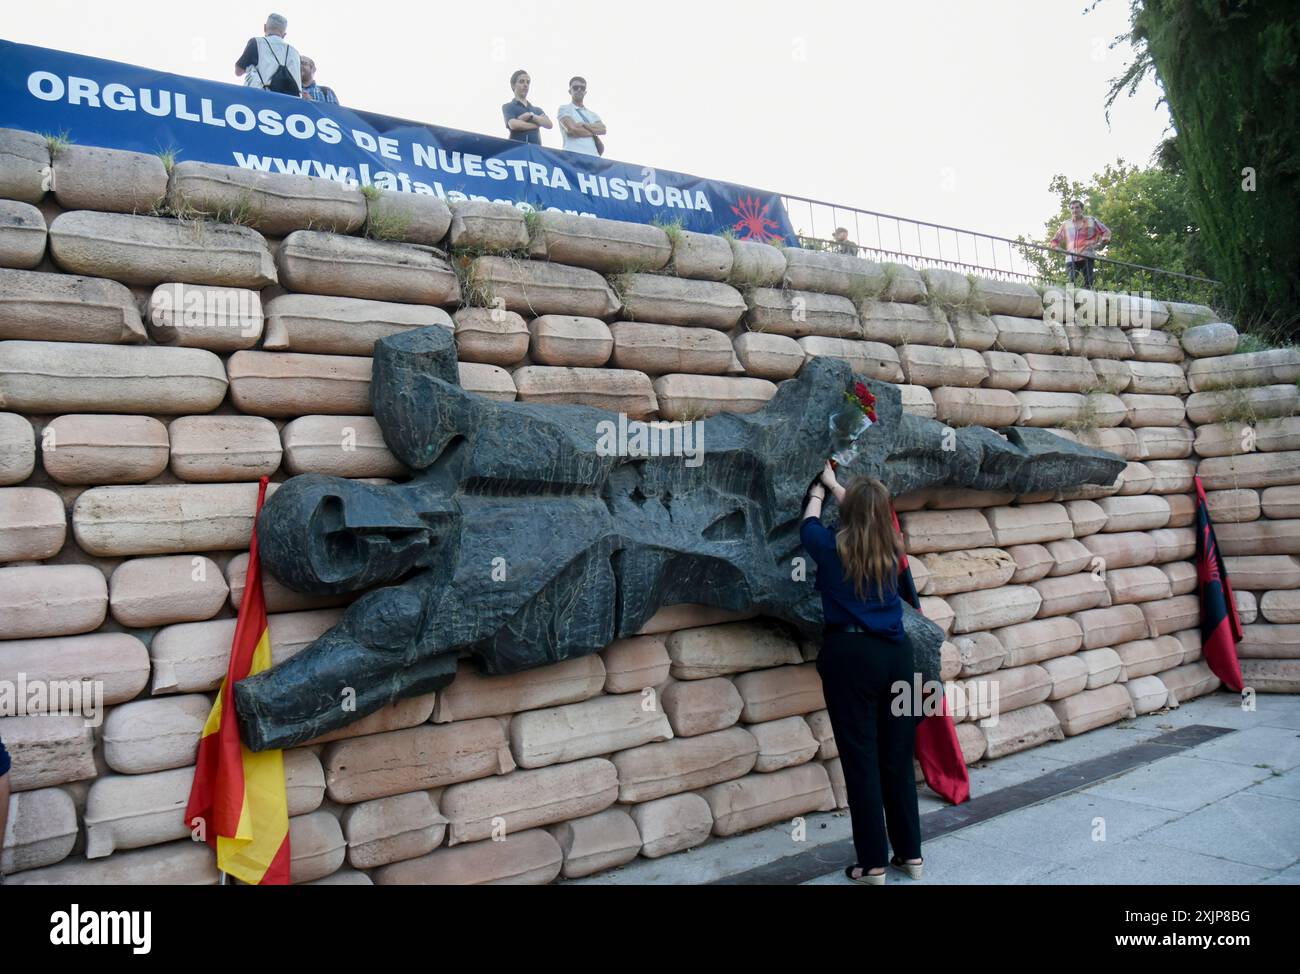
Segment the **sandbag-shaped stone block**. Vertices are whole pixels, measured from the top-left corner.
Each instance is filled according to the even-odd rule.
[[[72,798],[64,789],[45,788],[11,795],[8,801],[8,824],[5,834],[0,837],[0,875],[11,875],[15,872],[38,869],[59,863],[72,853],[78,834],[77,812]]]
[[[959,665],[958,676],[966,678],[992,672],[1002,665],[1006,656],[1006,650],[998,636],[990,632],[980,632],[954,636],[952,643],[957,652]],[[826,757],[831,755],[820,755]]]
[[[349,805],[341,814],[340,821],[347,844],[347,862],[356,869],[369,869],[429,854],[441,845],[446,829],[446,820],[440,813],[429,792],[417,791]]]
[[[1010,582],[1017,569],[1017,563],[1009,553],[997,548],[983,548],[930,554],[926,561],[929,586],[925,594],[947,596],[956,593],[998,588]]]
[[[1000,588],[953,594],[946,599],[956,616],[952,631],[958,633],[986,630],[1018,624],[1033,619],[1039,610],[1042,598],[1032,586],[1005,586]]]
[[[1021,425],[1044,428],[1060,427],[1075,424],[1102,428],[1117,426],[1124,422],[1128,413],[1120,397],[1105,393],[1092,393],[1088,395],[1066,392],[1039,392],[1022,390],[1014,393],[1022,407],[1020,421]]]
[[[47,229],[44,217],[35,206],[23,202],[0,199],[0,267],[28,270],[36,267],[44,257],[47,238]]]
[[[529,346],[529,332],[524,320],[518,313],[497,308],[468,307],[460,309],[453,314],[458,361],[510,366],[518,362],[527,354]]]
[[[1200,461],[1197,471],[1206,490],[1233,489],[1259,489],[1300,483],[1300,451],[1281,451],[1268,453],[1256,453],[1239,456],[1208,458]]]
[[[1048,355],[1028,352],[1024,357],[1030,368],[1030,376],[1025,388],[1030,391],[1047,392],[1080,393],[1090,391],[1096,384],[1096,375],[1088,359],[1080,356]]]
[[[221,360],[211,352],[199,349],[107,345],[69,342],[0,341],[0,393],[8,409],[31,413],[56,413],[71,412],[172,414],[211,411],[224,399],[227,383]]]
[[[1277,624],[1293,624],[1300,623],[1300,592],[1278,590],[1263,593],[1259,599],[1259,610],[1267,622]]]
[[[425,725],[329,743],[322,754],[328,796],[333,801],[349,804],[511,772],[515,766],[500,722],[490,717],[441,725]]]
[[[1157,567],[1149,565],[1137,567],[1108,569],[1105,573],[1105,585],[1110,594],[1111,604],[1118,605],[1146,602],[1159,599],[1169,598],[1171,594],[1168,577]]]
[[[593,654],[517,673],[498,676],[482,676],[471,663],[461,661],[454,682],[437,693],[433,719],[435,723],[461,722],[486,716],[503,715],[579,702],[602,693],[607,677],[601,655]]]
[[[1248,420],[1256,420],[1292,416],[1300,412],[1300,388],[1293,384],[1279,384],[1193,393],[1186,399],[1186,417],[1197,425],[1230,421],[1244,423]]]
[[[1260,419],[1255,425],[1255,448],[1266,452],[1283,451],[1292,451],[1300,449],[1300,416]]]
[[[1066,736],[1073,736],[1123,719],[1136,717],[1133,701],[1124,687],[1116,683],[1093,690],[1086,690],[1071,697],[1050,704],[1059,719],[1061,728]]]
[[[1149,675],[1130,680],[1123,685],[1133,704],[1136,717],[1163,709],[1169,702],[1169,694],[1167,688],[1157,675]]]
[[[912,343],[928,346],[952,347],[955,343],[952,329],[945,317],[919,305],[885,301],[860,301],[857,307],[863,338],[897,347]]]
[[[735,260],[731,241],[722,236],[691,231],[678,228],[671,236],[672,252],[671,265],[673,273],[678,277],[713,281],[726,281],[732,271]]]
[[[1123,422],[1130,427],[1167,427],[1176,426],[1182,422],[1186,413],[1186,407],[1183,399],[1179,396],[1167,395],[1153,395],[1128,392],[1119,396],[1126,410]]]
[[[1185,355],[1177,336],[1167,331],[1134,329],[1129,332],[1135,360],[1149,362],[1180,363],[1184,360]]]
[[[328,231],[345,234],[357,232],[367,219],[366,199],[357,186],[325,178],[294,174],[266,172],[209,163],[187,161],[177,163],[172,169],[167,187],[168,201],[172,211],[240,222],[270,236],[282,237],[299,230]],[[59,164],[56,160],[56,195]]]
[[[1280,485],[1266,488],[1260,492],[1261,513],[1266,517],[1276,519],[1296,518],[1300,516],[1300,485]]]
[[[1174,596],[1184,595],[1196,591],[1198,584],[1198,572],[1195,564],[1188,561],[1179,561],[1159,566],[1170,580],[1171,592]]]
[[[0,718],[0,735],[11,757],[10,784],[13,792],[22,792],[96,777],[97,771],[93,752],[94,744],[94,730],[82,715],[52,716],[43,714]]]
[[[1132,383],[1132,372],[1127,362],[1101,358],[1093,358],[1090,363],[1096,379],[1095,390],[1115,394],[1126,392]]]
[[[564,856],[564,864],[561,871],[565,878],[578,878],[623,865],[636,857],[642,846],[641,835],[635,822],[625,809],[614,808],[546,828],[556,840]]]
[[[171,472],[181,480],[191,482],[228,482],[251,481],[273,474],[279,469],[282,453],[280,433],[272,421],[259,416],[180,416],[168,425]]]
[[[528,351],[530,359],[537,364],[558,366],[599,367],[608,361],[613,350],[614,340],[609,326],[597,318],[569,315],[547,314],[533,319],[528,325],[530,340]]]
[[[473,259],[468,272],[470,297],[475,305],[500,306],[530,318],[552,314],[607,318],[617,313],[621,306],[606,280],[595,271],[540,261],[529,261],[497,256],[484,256]]]
[[[708,679],[684,680],[670,684],[661,694],[660,703],[676,736],[696,736],[724,729],[738,722],[745,702],[732,681],[723,677]]]
[[[1104,326],[1081,324],[1066,322],[1063,326],[1066,333],[1070,355],[1107,360],[1127,360],[1133,357],[1133,348],[1128,336],[1122,328],[1115,326]]]
[[[942,387],[932,391],[932,397],[935,404],[935,418],[953,427],[981,425],[997,428],[1015,425],[1021,422],[1024,406],[1013,391],[1002,389],[986,389]]]
[[[1088,428],[1078,430],[1076,434],[1077,440],[1080,444],[1113,453],[1131,462],[1140,459],[1141,451],[1136,430],[1130,428],[1112,427],[1110,428]],[[1126,477],[1121,479],[1121,493],[1128,481]]]
[[[747,729],[759,743],[759,751],[754,771],[767,773],[803,764],[813,759],[822,745],[813,735],[806,721],[800,715],[750,725]]]
[[[559,876],[563,862],[563,854],[554,837],[544,829],[531,829],[517,833],[507,833],[503,839],[474,842],[454,848],[439,849],[427,855],[380,867],[371,875],[375,885],[545,885]]]
[[[1244,684],[1259,692],[1292,693],[1300,692],[1300,661],[1292,660],[1241,660],[1241,667]]]
[[[265,308],[265,337],[261,347],[268,351],[290,351],[316,354],[370,356],[378,339],[413,329],[438,326],[452,330],[454,326],[451,316],[441,308],[424,305],[315,294],[281,294],[267,302]]]
[[[1023,355],[1028,353],[1043,354],[1068,354],[1069,342],[1063,326],[1058,322],[1047,320],[1043,316],[1032,317],[1009,316],[995,313],[990,317],[997,331],[996,346],[999,350]]]
[[[828,711],[818,711],[803,718],[814,738],[818,743],[818,750],[815,757],[819,760],[829,760],[839,756],[839,751],[833,735],[833,730],[830,720]]]
[[[733,338],[733,349],[747,375],[777,381],[793,376],[802,366],[806,358],[806,350],[798,341],[788,336],[771,333],[745,332]]]
[[[641,856],[656,858],[702,844],[711,834],[713,823],[712,813],[707,801],[697,794],[687,793],[642,802],[631,807],[630,813],[642,841]]]
[[[491,400],[507,402],[514,401],[518,396],[515,382],[510,373],[498,366],[479,363],[458,363],[458,375],[460,386],[468,392],[472,392]]]
[[[57,266],[70,273],[109,278],[123,283],[152,286],[171,281],[258,289],[277,282],[277,273],[264,237],[248,227],[208,222],[77,210],[59,214],[49,228],[49,250]]]
[[[974,294],[990,314],[997,314],[1017,316],[1032,316],[1041,313],[1043,305],[1042,297],[1034,287],[1024,282],[977,277],[974,282]]]
[[[640,693],[606,694],[582,702],[516,714],[511,721],[509,735],[511,750],[519,768],[536,768],[603,755],[653,742],[672,739],[673,732],[666,716],[658,707],[651,707]]]
[[[613,344],[611,364],[617,368],[634,370],[657,376],[667,373],[695,373],[720,375],[726,373],[731,364],[733,353],[732,341],[723,333],[712,329],[625,321],[612,324],[609,329]]]
[[[120,853],[103,859],[91,860],[73,857],[53,866],[27,871],[7,878],[7,884],[18,885],[130,886],[141,885],[218,885],[219,879],[215,854],[206,844],[187,839],[153,847]]]
[[[1197,697],[1213,692],[1220,687],[1221,682],[1205,662],[1201,661],[1187,663],[1159,674],[1160,678],[1167,688],[1170,694],[1178,703],[1183,704]],[[1243,682],[1247,679],[1247,664],[1243,662]]]
[[[961,723],[956,726],[956,733],[963,760],[966,765],[971,765],[985,757],[987,744],[983,730],[975,723]]]
[[[525,251],[529,247],[530,235],[524,211],[511,204],[482,200],[461,199],[450,202],[451,219],[448,240],[449,246],[475,252],[504,254]]]
[[[1025,622],[997,629],[992,633],[1003,650],[1002,667],[1019,667],[1070,654],[1078,650],[1083,643],[1083,629],[1073,617],[1062,616]]]
[[[1073,529],[1069,516],[1062,504],[1046,503],[1007,507],[995,507],[983,512],[993,535],[994,543],[999,546],[1047,542],[1072,537]]]
[[[278,251],[277,260],[282,285],[294,291],[337,296],[433,305],[458,303],[462,297],[457,275],[439,250],[421,245],[357,238],[309,230],[296,230],[285,238]]]
[[[1165,497],[1158,495],[1138,495],[1134,496],[1115,496],[1099,498],[1096,502],[1108,518],[1101,532],[1110,533],[1151,530],[1166,527],[1170,517],[1170,505]]]
[[[968,709],[973,706],[977,711],[983,708],[991,709],[994,713],[1003,714],[1046,701],[1052,692],[1053,680],[1047,670],[1035,663],[1022,666],[1004,667],[994,672],[967,679],[964,683],[962,695],[968,703]]]
[[[957,309],[946,312],[946,315],[952,329],[957,346],[982,352],[992,349],[997,345],[998,330],[991,318],[976,311],[968,309]]]
[[[545,245],[547,259],[561,263],[588,268],[605,273],[622,271],[631,267],[647,270],[659,270],[666,266],[675,251],[667,233],[657,226],[596,218],[554,211],[545,211],[539,214],[538,231]],[[725,270],[717,266],[705,280],[722,281],[731,265],[730,247],[720,241],[726,253]],[[716,264],[721,251],[716,249],[713,256]]]
[[[1093,555],[1078,539],[1061,539],[1045,543],[1055,563],[1049,574],[1053,577],[1076,574],[1090,567]]]
[[[441,794],[440,809],[449,821],[449,846],[484,839],[505,828],[507,834],[597,813],[609,807],[618,798],[619,780],[614,764],[603,758],[590,758],[539,769],[514,771],[509,774],[451,785]]]
[[[978,722],[987,742],[984,759],[993,759],[1043,744],[1052,740],[1064,740],[1064,733],[1052,705],[1039,703],[1007,713],[998,715],[996,719],[985,719]]]
[[[290,865],[290,883],[295,884],[311,882],[328,876],[335,872],[343,865],[347,851],[346,842],[337,818],[329,812],[322,810],[305,815],[290,817],[289,824]]]
[[[1128,680],[1151,675],[1181,665],[1185,651],[1180,641],[1171,635],[1159,635],[1153,632],[1155,638],[1135,640],[1117,644],[1113,647],[1124,668],[1124,678]]]
[[[107,589],[103,573],[94,566],[70,564],[0,567],[0,639],[4,640],[69,635],[89,632],[99,627],[107,613]]]
[[[736,325],[746,312],[745,300],[735,288],[719,282],[680,279],[660,275],[632,273],[616,277],[618,295],[628,320],[653,322],[672,325],[709,327],[726,330]]]
[[[937,409],[934,399],[929,390],[922,386],[903,384],[898,387],[900,392],[902,411],[907,414],[929,419],[936,419]]]
[[[1134,361],[1129,364],[1131,379],[1127,391],[1136,394],[1167,395],[1186,395],[1188,391],[1188,382],[1181,366],[1173,363],[1149,362]]]
[[[980,352],[989,373],[983,383],[987,388],[1013,391],[1023,389],[1030,381],[1031,369],[1025,357],[1014,353],[997,350]]]
[[[989,369],[980,353],[970,348],[941,348],[928,345],[908,344],[901,349],[899,356],[903,374],[909,383],[931,387],[977,387],[989,377]]]
[[[160,344],[206,349],[218,352],[226,352],[255,347],[262,334],[264,319],[260,297],[256,291],[240,288],[170,283],[156,287],[149,298],[147,324],[151,339]]]
[[[1154,540],[1149,532],[1139,531],[1130,531],[1110,534],[1098,534],[1082,539],[1082,543],[1099,561],[1096,567],[1103,571],[1128,568],[1153,564],[1156,559],[1156,549]]]
[[[117,851],[152,846],[188,837],[191,830],[185,819],[185,809],[196,770],[191,766],[138,775],[108,775],[97,779],[90,787],[85,808],[86,844],[85,856],[89,859],[105,858]]]
[[[959,510],[955,511],[914,511],[901,514],[900,521],[907,552],[919,554],[989,547],[995,546],[994,535],[983,513],[977,510]]]
[[[286,470],[292,474],[314,473],[353,478],[406,476],[408,468],[389,451],[378,422],[372,416],[307,416],[289,422],[280,430]]]
[[[0,198],[20,201],[32,204],[41,202],[47,190],[51,176],[51,160],[47,137],[35,133],[16,129],[0,128]]]
[[[176,623],[207,620],[218,613],[229,595],[229,588],[218,565],[207,557],[182,555],[130,559],[118,565],[110,576],[108,588],[110,608],[114,619],[123,626],[134,628],[148,628]]]
[[[747,292],[744,298],[747,308],[745,319],[747,329],[756,332],[774,334],[795,338],[818,336],[834,338],[863,339],[863,330],[853,302],[847,298],[835,295],[804,291],[789,291],[767,288],[755,288]]]
[[[1226,322],[1211,322],[1188,327],[1180,336],[1180,341],[1187,355],[1196,359],[1229,355],[1236,351],[1240,337],[1234,326]]]
[[[1088,649],[1111,647],[1117,644],[1147,637],[1149,631],[1146,619],[1140,606],[1129,604],[1081,611],[1068,616],[1079,625],[1083,635],[1083,646]]]
[[[1107,587],[1101,576],[1092,572],[1080,573],[1047,578],[1033,583],[1031,587],[1039,593],[1041,602],[1037,615],[1038,619],[1064,615],[1105,605],[1108,597]]]
[[[1080,539],[1097,533],[1103,528],[1107,520],[1107,515],[1095,501],[1086,499],[1065,501],[1064,506],[1070,520],[1073,532],[1073,538]]]
[[[742,777],[753,771],[759,752],[758,742],[746,728],[732,727],[720,731],[645,745],[616,753],[610,758],[617,769],[619,786],[618,800],[622,802],[642,802]]]
[[[54,706],[73,706],[82,716],[90,717],[96,706],[117,704],[133,699],[148,682],[150,671],[149,652],[140,640],[127,633],[106,632],[39,639],[14,639],[6,642],[0,655],[0,678],[17,683],[22,673],[30,686],[40,682],[65,685],[70,693],[55,693],[52,686],[45,700],[43,713],[51,713]],[[29,699],[26,704],[30,713],[34,701]]]
[[[373,360],[368,357],[251,351],[234,352],[227,363],[232,403],[242,412],[269,417],[288,417],[314,414],[343,415],[367,415],[370,411],[370,381]]]
[[[682,629],[671,633],[666,640],[666,647],[672,661],[671,676],[678,680],[699,680],[773,667],[800,663],[802,659],[797,644],[778,628],[755,622],[739,622]]]
[[[258,483],[239,484],[167,485],[92,488],[78,495],[72,514],[73,529],[78,543],[86,553],[103,557],[242,549],[249,545],[258,494]],[[268,495],[276,485],[268,485]]]
[[[167,195],[168,173],[160,155],[74,144],[59,147],[52,160],[53,176],[52,186],[57,204],[65,210],[88,210],[127,213],[150,213],[157,209]]]
[[[435,693],[429,693],[394,701],[354,722],[306,741],[298,750],[309,749],[319,744],[356,738],[419,726],[429,721],[433,711]],[[322,774],[321,785],[323,791],[324,779]]]
[[[670,677],[671,660],[665,646],[666,637],[662,635],[645,635],[616,640],[601,651],[606,675],[604,690],[606,694],[643,693],[668,681]]]
[[[834,338],[815,335],[797,339],[807,358],[822,356],[840,359],[851,366],[855,374],[878,380],[897,383],[902,381],[903,376],[899,361],[899,353],[889,346],[880,342],[862,341],[846,338]]]
[[[146,482],[159,475],[168,466],[169,442],[167,428],[158,420],[145,416],[119,415],[69,414],[55,418],[42,430],[41,443],[43,467],[52,478],[64,484],[133,484]]]
[[[1300,588],[1300,559],[1284,555],[1264,555],[1260,556],[1225,556],[1224,563],[1234,589],[1249,591],[1263,591]]]
[[[1189,460],[1151,460],[1146,462],[1145,466],[1151,478],[1146,492],[1158,494],[1186,493],[1192,490],[1196,469],[1196,461]]]
[[[67,518],[62,501],[58,494],[43,488],[7,487],[0,489],[0,562],[27,560],[37,561],[52,557],[62,549],[66,536]]]
[[[945,599],[935,596],[921,597],[919,611],[942,629],[945,636],[951,633],[955,618],[955,612]]]
[[[1295,383],[1300,377],[1300,348],[1275,348],[1261,351],[1202,358],[1190,363],[1185,377],[1193,393],[1219,389],[1233,389],[1248,386],[1264,386]]]
[[[1248,627],[1258,620],[1258,601],[1255,593],[1244,591],[1242,592],[1234,592],[1234,601],[1239,620],[1242,625]]]
[[[1123,662],[1116,650],[1110,647],[1098,647],[1100,648],[1082,650],[1075,656],[1087,666],[1087,689],[1094,689],[1120,681],[1124,676]]]
[[[236,628],[236,619],[169,625],[156,632],[148,648],[153,667],[151,690],[152,694],[208,692],[216,690],[227,672],[230,648]],[[339,610],[318,610],[269,615],[268,622],[273,664],[279,663],[303,650],[336,623],[341,615]]]
[[[1149,534],[1155,546],[1155,563],[1161,564],[1166,562],[1193,558],[1196,550],[1196,530],[1189,527],[1167,528],[1152,530]]]
[[[1141,427],[1134,429],[1140,449],[1140,458],[1146,461],[1177,459],[1183,459],[1191,456],[1196,433],[1185,427]]]
[[[852,298],[873,294],[887,295],[895,301],[917,301],[925,291],[915,270],[897,265],[881,264],[844,254],[785,247],[784,252],[786,266],[784,282],[786,288],[834,294]]]
[[[381,189],[378,193],[366,194],[366,218],[365,235],[373,239],[398,241],[433,246],[439,245],[447,234],[451,221],[451,213],[447,203],[438,196]]]
[[[1286,624],[1251,623],[1243,617],[1244,636],[1237,648],[1240,658],[1271,658],[1300,659],[1300,625]],[[1251,596],[1251,593],[1238,593],[1242,596]]]
[[[780,248],[754,240],[727,238],[732,251],[733,261],[727,282],[738,287],[771,287],[781,284],[786,268],[786,257]]]
[[[36,449],[35,442],[35,432],[29,420],[15,413],[0,412],[0,486],[20,483],[28,478],[34,470]]]
[[[825,708],[820,676],[813,664],[804,663],[742,673],[734,677],[734,683],[744,702],[740,720],[745,723],[755,723],[809,713]]]
[[[557,404],[576,403],[625,413],[632,419],[644,419],[660,407],[650,378],[643,372],[624,369],[546,366],[523,366],[510,373],[520,401]]]
[[[829,811],[835,809],[835,800],[826,770],[820,763],[810,763],[766,774],[751,774],[740,779],[710,786],[702,791],[701,795],[709,805],[714,820],[713,834],[719,836],[730,835],[817,811]]]
[[[1048,701],[1060,700],[1086,690],[1089,672],[1087,664],[1076,655],[1071,655],[1045,660],[1040,665],[1052,680]]]
[[[183,768],[194,763],[197,746],[212,707],[211,699],[199,693],[131,701],[112,708],[105,717],[102,734],[104,760],[111,769],[125,775],[139,775],[176,768]]]

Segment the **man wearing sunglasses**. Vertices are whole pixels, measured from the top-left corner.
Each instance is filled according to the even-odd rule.
[[[606,128],[599,116],[584,105],[587,84],[584,78],[576,76],[569,81],[569,90],[572,100],[558,110],[557,115],[563,134],[563,148],[569,151],[592,155],[604,155],[604,145],[600,137],[606,133]]]

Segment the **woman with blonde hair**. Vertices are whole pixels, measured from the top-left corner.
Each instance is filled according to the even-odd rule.
[[[857,861],[844,870],[853,882],[883,885],[887,862],[918,880],[922,871],[920,828],[913,764],[914,735],[921,715],[913,713],[911,689],[915,675],[913,649],[904,631],[898,579],[902,542],[894,528],[889,493],[878,479],[856,476],[847,488],[841,487],[829,462],[810,489],[800,530],[802,544],[817,564],[816,587],[822,595],[825,628],[822,645],[816,662],[844,776]],[[819,521],[826,490],[832,490],[839,506],[840,522],[828,529]],[[893,686],[901,680],[909,690],[896,701]],[[889,844],[893,847],[894,859],[888,860]]]

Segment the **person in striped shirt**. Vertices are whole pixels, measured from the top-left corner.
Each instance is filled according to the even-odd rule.
[[[1095,250],[1108,243],[1112,237],[1110,229],[1094,217],[1085,215],[1082,202],[1076,199],[1070,202],[1071,219],[1062,223],[1049,243],[1049,247],[1067,251],[1066,266],[1069,282],[1073,285],[1079,272],[1083,273],[1084,287],[1093,288]]]

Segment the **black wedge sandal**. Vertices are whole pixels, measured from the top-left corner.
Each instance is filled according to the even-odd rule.
[[[885,885],[885,874],[884,870],[878,874],[872,874],[868,872],[866,868],[857,863],[855,863],[845,868],[845,875],[851,881],[859,884],[868,885]],[[852,872],[856,869],[862,869],[862,875],[855,877]]]
[[[895,855],[891,860],[891,866],[904,872],[912,879],[918,881],[922,879],[923,865],[923,859],[921,863],[907,863],[903,861]]]

